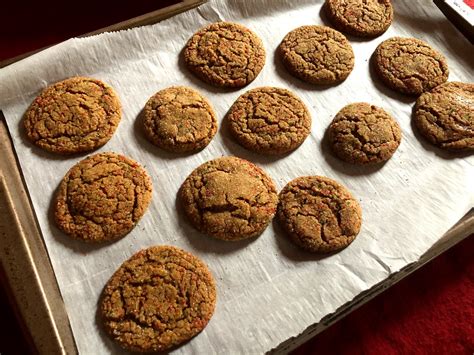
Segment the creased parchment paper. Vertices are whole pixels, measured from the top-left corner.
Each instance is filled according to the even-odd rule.
[[[452,157],[418,139],[411,126],[411,112],[414,100],[388,90],[372,76],[368,63],[370,55],[381,41],[394,35],[413,36],[427,41],[447,57],[450,69],[450,80],[473,81],[473,47],[450,24],[430,1],[395,1],[395,22],[383,36],[369,41],[351,40],[356,58],[355,69],[342,85],[324,88],[308,85],[290,76],[275,57],[275,50],[285,34],[299,25],[326,23],[320,13],[321,1],[307,0],[249,0],[245,1],[215,1],[155,25],[126,31],[70,40],[1,70],[0,75],[0,106],[6,118],[66,306],[79,351],[83,354],[115,353],[121,350],[105,336],[96,312],[99,296],[106,282],[120,264],[141,248],[157,244],[171,244],[193,252],[208,264],[217,281],[218,301],[214,317],[204,331],[190,342],[177,349],[176,353],[228,354],[264,352],[302,331],[356,296],[409,263],[414,262],[473,206],[473,156]],[[55,227],[51,217],[51,202],[58,184],[70,167],[85,156],[64,158],[41,151],[27,142],[22,132],[21,119],[28,105],[44,86],[74,75],[92,76],[104,80],[116,89],[123,105],[123,117],[115,136],[99,151],[115,151],[133,158],[145,166],[153,180],[154,190],[151,206],[136,228],[125,238],[105,246],[92,246],[71,240]],[[319,257],[301,251],[288,242],[275,222],[258,239],[234,243],[219,241],[197,233],[185,220],[176,205],[176,195],[180,185],[191,171],[203,162],[224,155],[236,155],[254,161],[270,174],[279,189],[296,176],[320,174],[333,178],[347,186],[360,201],[363,211],[363,225],[359,236],[348,248],[333,256]],[[208,147],[199,153],[187,156],[168,154],[148,143],[141,134],[136,122],[139,114],[148,98],[157,91],[172,85],[188,85],[201,91],[211,101],[221,121],[234,100],[246,90],[260,86],[286,87],[298,94],[308,106],[313,118],[312,133],[299,149],[287,156],[266,158],[241,149],[222,128]],[[266,65],[256,80],[243,90],[230,91],[211,87],[194,78],[183,66],[180,53],[188,38],[201,26],[221,19],[239,22],[254,30],[263,40],[267,53]],[[366,101],[383,107],[397,119],[403,130],[402,143],[392,159],[379,169],[349,166],[335,159],[321,143],[324,131],[338,110],[348,103]]]

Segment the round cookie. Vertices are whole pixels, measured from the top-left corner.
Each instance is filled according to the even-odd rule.
[[[287,34],[284,38],[279,46],[279,53],[286,68],[293,75],[307,82],[314,84],[334,84],[342,82],[348,77],[354,66],[354,54],[351,45],[344,35],[337,31],[329,27],[312,25],[299,27]]]
[[[191,37],[184,50],[184,58],[186,66],[196,75],[201,79],[210,84],[220,87],[238,88],[247,85],[255,79],[265,64],[265,51],[262,42],[257,35],[247,28],[239,24],[228,22],[215,22],[201,29]]]
[[[401,138],[401,130],[399,124],[384,110],[376,106],[365,103],[354,103],[344,107],[337,114],[328,128],[328,136],[330,145],[334,153],[341,159],[347,162],[355,164],[362,164],[379,163],[388,160],[394,153],[400,144]]]
[[[333,25],[341,31],[355,36],[364,37],[373,37],[378,36],[385,32],[391,24],[393,19],[393,8],[390,0],[326,0],[325,5],[325,9],[328,16]]]
[[[382,42],[375,50],[373,56],[373,63],[376,73],[387,86],[402,93],[410,95],[418,95],[433,88],[438,85],[447,81],[449,73],[448,66],[445,57],[440,53],[432,48],[425,42],[418,39],[412,38],[393,37]]]
[[[144,108],[144,127],[147,138],[154,144],[169,151],[176,152],[188,152],[197,151],[208,145],[216,133],[217,129],[217,122],[215,113],[209,102],[197,91],[187,87],[170,87],[158,92],[149,99]]]
[[[118,97],[112,88],[99,80],[85,77],[73,77],[49,86],[40,93],[29,107],[24,116],[24,126],[28,139],[41,148],[51,152],[65,155],[94,150],[109,141],[116,129],[121,119],[121,107]]]
[[[206,162],[194,170],[183,183],[179,192],[179,197],[187,217],[196,229],[216,238],[233,241],[259,236],[267,226],[275,214],[278,200],[276,189],[272,180],[267,176],[263,170],[250,162],[236,157],[223,157]]]
[[[154,246],[140,251],[124,262],[111,278],[104,289],[100,305],[100,309],[105,328],[111,338],[127,350],[138,352],[151,352],[164,351],[176,346],[192,338],[204,329],[213,315],[216,301],[216,289],[214,280],[206,265],[195,256],[178,248],[170,246]]]
[[[145,170],[136,162],[119,154],[108,152],[90,156],[73,166],[64,177],[59,187],[55,202],[55,220],[58,227],[67,234],[75,238],[88,242],[99,242],[115,240],[130,232],[145,212],[151,200],[152,182]]]
[[[279,194],[278,219],[293,242],[302,248],[312,252],[328,253],[342,249],[351,243],[360,231],[362,214],[360,205],[346,188],[334,180],[320,176],[307,176],[297,178],[288,183]]]
[[[238,98],[229,111],[227,118],[229,122],[230,132],[241,145],[248,149],[267,154],[281,154],[293,150],[303,143],[310,132],[311,126],[311,117],[304,103],[296,96],[286,89],[271,87],[260,87],[246,92]]]
[[[424,136],[432,143],[442,148],[452,150],[474,150],[474,84],[470,83],[454,82],[449,82],[438,86],[429,92],[422,94],[418,99],[415,106],[414,115],[414,121],[416,126],[420,133]]]

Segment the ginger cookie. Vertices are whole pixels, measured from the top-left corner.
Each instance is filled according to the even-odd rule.
[[[100,305],[100,309],[105,328],[111,338],[127,350],[137,352],[154,352],[167,350],[189,340],[203,330],[213,315],[216,301],[216,289],[214,280],[206,265],[194,255],[173,246],[154,246],[140,251],[124,262],[111,278],[104,289]]]
[[[119,100],[114,90],[106,84],[96,79],[83,77],[73,77],[49,86],[40,93],[29,107],[24,116],[24,126],[28,139],[41,148],[51,152],[65,155],[94,150],[109,141],[116,129],[121,119],[121,108]]]
[[[379,163],[388,160],[394,153],[400,144],[401,138],[401,130],[399,124],[384,110],[376,106],[365,103],[354,103],[346,106],[338,112],[328,129],[329,142],[332,149],[337,156],[344,161],[355,164],[362,164]]]
[[[348,34],[361,37],[373,37],[378,36],[385,32],[391,24],[393,19],[393,8],[390,0],[326,0],[325,5],[325,9],[328,16],[333,25],[339,30]]]
[[[354,54],[351,45],[345,36],[339,32],[329,27],[312,25],[313,26],[304,26],[297,28],[286,35],[279,46],[279,53],[286,68],[293,75],[307,82],[314,84],[334,84],[342,82],[348,77],[354,66]]]
[[[430,90],[436,86],[447,81],[449,73],[448,66],[445,57],[440,53],[432,48],[425,42],[418,39],[412,38],[393,37],[382,42],[375,50],[372,58],[375,71],[380,78],[386,85],[394,90],[410,95],[419,95],[424,92]]]
[[[258,236],[263,232],[275,214],[278,200],[275,186],[270,177],[266,175],[264,171],[250,162],[236,157],[223,157],[206,162],[194,170],[183,183],[178,194],[186,215],[195,228],[204,233],[219,239],[234,241]]]
[[[288,183],[279,194],[278,219],[294,243],[307,251],[326,253],[339,250],[350,244],[360,231],[361,225],[362,212],[359,204],[345,187],[333,180],[323,176],[307,176],[297,178]]]
[[[145,212],[151,200],[152,182],[145,170],[136,161],[115,153],[108,152],[93,155],[79,162],[71,168],[61,182],[55,203],[55,218],[57,226],[68,235],[87,242],[99,242],[115,240],[130,232]]]
[[[414,123],[421,134],[432,143],[442,148],[452,150],[474,150],[474,84],[470,83],[454,82],[449,82],[438,86],[429,92],[422,94],[418,99],[415,106],[414,115]]]
[[[144,108],[144,127],[147,138],[154,144],[169,151],[176,152],[190,152],[197,151],[208,145],[216,133],[217,129],[217,122],[215,113],[209,102],[197,91],[187,87],[170,87],[158,92],[149,99]]]
[[[239,24],[228,22],[215,22],[201,29],[191,37],[184,50],[184,57],[185,63],[188,69],[204,81],[212,85],[220,87],[238,88],[246,85],[253,81],[262,69],[265,63],[265,51],[262,42],[254,32]]]
[[[261,87],[249,91],[240,96],[232,106],[227,116],[231,133],[240,144],[246,148],[258,152],[268,154],[277,154],[289,152],[302,144],[311,131],[311,117],[304,103],[296,96],[286,89],[271,87]]]

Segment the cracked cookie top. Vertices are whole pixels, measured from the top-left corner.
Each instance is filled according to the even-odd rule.
[[[449,73],[448,66],[445,57],[422,40],[411,38],[394,37],[386,40],[379,44],[373,55],[373,63],[375,71],[384,83],[389,87],[404,94],[413,95],[419,95],[424,92],[430,90],[436,86],[447,81]]]
[[[257,35],[247,28],[239,24],[228,22],[217,22],[209,25],[201,29],[191,37],[184,50],[184,57],[185,63],[189,69],[201,79],[210,84],[220,87],[224,87],[237,88],[245,86],[254,80],[264,66],[265,60],[265,51],[262,42]]]
[[[419,131],[432,143],[442,148],[452,150],[474,150],[474,84],[470,83],[454,82],[449,82],[438,86],[429,92],[422,94],[418,99],[415,106],[414,115],[414,122]]]
[[[302,144],[311,131],[311,117],[304,103],[296,96],[286,89],[271,87],[261,87],[249,91],[240,96],[230,109],[227,116],[231,133],[240,144],[246,148],[255,151],[268,154],[277,154],[289,152]]]
[[[343,34],[329,27],[313,25],[299,27],[287,34],[282,41],[279,47],[279,52],[285,66],[291,74],[307,82],[314,84],[333,84],[341,82],[347,78],[354,66],[354,54],[351,46],[349,42]]]
[[[379,163],[388,160],[394,153],[400,144],[401,138],[401,130],[399,124],[383,109],[367,103],[354,103],[346,106],[338,112],[328,129],[329,142],[334,153],[341,159],[350,163],[359,164]]]
[[[152,185],[151,179],[146,172],[136,161],[115,153],[109,152],[90,156],[73,166],[68,172],[60,184],[55,203],[55,220],[59,228],[67,234],[75,238],[88,242],[98,242],[115,240],[127,234],[135,225],[143,215],[151,201]]]
[[[263,170],[250,162],[236,157],[222,157],[205,163],[194,170],[183,183],[179,192],[180,200],[187,216],[191,223],[200,231],[214,237],[225,240],[238,240],[258,236],[263,232],[275,214],[277,203],[277,196],[276,189],[272,180]]]
[[[29,107],[24,116],[24,126],[28,139],[39,147],[48,151],[64,155],[90,151],[104,145],[113,135],[121,119],[121,107],[118,97],[111,87],[96,79],[81,77],[73,77],[49,86],[40,93]]]
[[[144,126],[146,135],[151,142],[164,149],[175,152],[186,152],[197,151],[207,146],[214,136],[217,130],[217,122],[215,113],[209,102],[196,90],[186,87],[170,87],[158,92],[149,99],[144,108]]]
[[[206,265],[195,256],[178,248],[170,246],[154,246],[140,251],[121,265],[108,282],[103,292],[100,306],[102,318],[108,334],[126,350],[140,352],[149,352],[164,351],[180,344],[190,339],[199,333],[208,323],[214,312],[216,300],[216,290],[214,280]]]
[[[343,32],[356,36],[363,37],[374,37],[380,35],[386,31],[392,22],[393,18],[393,8],[390,0],[326,0],[324,7],[329,18],[336,28]]]
[[[297,178],[288,183],[279,194],[278,219],[294,243],[309,251],[326,253],[339,250],[350,244],[360,231],[361,225],[362,212],[359,204],[345,187],[333,180],[323,176],[307,176]]]

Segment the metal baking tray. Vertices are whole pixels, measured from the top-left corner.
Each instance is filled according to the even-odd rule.
[[[58,354],[63,353],[76,354],[77,350],[66,311],[27,190],[4,118],[0,111],[0,254],[2,271],[7,280],[10,294],[15,301],[16,310],[37,351],[42,354]],[[474,232],[474,210],[472,209],[416,262],[409,265],[340,308],[334,313],[325,317],[322,321],[309,327],[299,336],[290,338],[271,351],[275,353],[286,353],[300,345],[338,320],[342,318],[432,259],[442,253]],[[205,2],[201,0],[184,0],[180,3],[83,35],[85,36],[154,23],[195,7]],[[32,54],[33,52],[0,63],[0,68]]]

